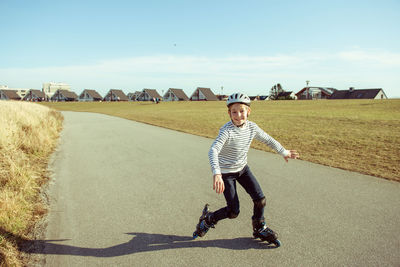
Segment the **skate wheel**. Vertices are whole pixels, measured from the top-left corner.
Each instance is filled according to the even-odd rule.
[[[198,236],[196,232],[193,232],[193,239],[196,239]]]
[[[273,243],[277,246],[275,247],[280,247],[281,246],[281,242],[279,240],[275,240]]]

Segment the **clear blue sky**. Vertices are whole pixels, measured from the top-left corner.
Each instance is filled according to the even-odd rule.
[[[310,79],[310,85],[333,87],[338,89],[359,88],[383,88],[389,97],[400,97],[400,0],[365,1],[224,1],[180,1],[174,0],[120,1],[90,1],[0,0],[2,19],[0,26],[0,85],[7,85],[11,88],[42,88],[42,83],[51,81],[69,83],[77,94],[85,88],[98,90],[103,95],[111,88],[123,89],[125,93],[139,91],[145,88],[157,89],[161,93],[170,88],[182,88],[189,95],[198,87],[209,87],[216,93],[220,93],[222,85],[224,94],[242,91],[252,95],[267,94],[274,84],[281,83],[285,90],[298,92]]]

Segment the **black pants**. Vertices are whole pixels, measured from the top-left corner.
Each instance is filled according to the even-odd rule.
[[[251,172],[249,167],[246,165],[240,172],[232,173],[222,174],[222,178],[224,182],[225,187],[224,194],[226,200],[227,206],[218,210],[213,213],[213,218],[214,222],[216,222],[223,219],[230,218],[232,219],[238,217],[240,210],[240,205],[236,185],[236,181],[242,186],[251,197],[253,201],[257,201],[263,199],[264,195],[260,186],[255,177]],[[252,220],[264,220],[264,207],[261,207],[254,205]]]

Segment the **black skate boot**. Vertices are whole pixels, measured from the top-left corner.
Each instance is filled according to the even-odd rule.
[[[271,229],[267,227],[265,221],[263,220],[253,220],[252,225],[253,223],[253,234],[254,238],[259,238],[263,241],[265,241],[269,243],[270,244],[275,244],[276,247],[279,247],[281,244],[279,240],[278,239],[278,235]]]
[[[209,210],[209,206],[210,205],[206,204],[202,212],[202,215],[200,216],[198,224],[197,224],[195,232],[193,232],[193,239],[195,239],[198,237],[202,237],[207,233],[210,228],[215,228],[215,224],[217,223],[213,223],[211,217],[211,213]]]

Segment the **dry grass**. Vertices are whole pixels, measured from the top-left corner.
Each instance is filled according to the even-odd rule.
[[[297,149],[301,154],[301,159],[313,162],[393,180],[400,181],[400,100],[329,100],[325,101],[261,101],[252,103],[252,113],[250,119],[283,144],[287,149]],[[102,113],[160,126],[202,136],[213,138],[218,134],[218,129],[229,119],[224,102],[174,102],[157,104],[132,102],[104,103],[45,103],[50,106],[60,110],[66,110]],[[254,142],[253,147],[264,150],[269,150],[264,145]]]
[[[36,221],[42,217],[46,210],[39,196],[41,187],[47,180],[46,170],[49,156],[55,147],[57,138],[62,126],[62,116],[57,112],[41,105],[23,102],[8,102],[0,101],[0,217],[0,264],[6,266],[22,266],[18,244],[19,240],[30,238],[31,231]]]

